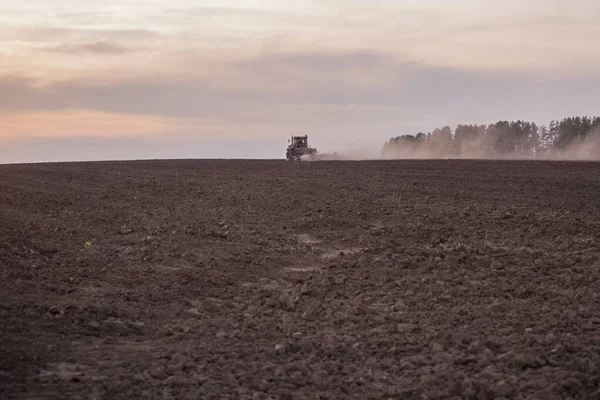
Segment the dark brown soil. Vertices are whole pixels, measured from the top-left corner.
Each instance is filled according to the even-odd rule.
[[[0,166],[0,398],[113,399],[152,398],[310,399],[563,398],[600,398],[600,163],[446,161],[289,163],[274,161],[152,161]]]

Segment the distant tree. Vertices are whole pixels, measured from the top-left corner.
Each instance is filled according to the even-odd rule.
[[[477,156],[485,156],[489,154],[489,150],[485,139],[486,127],[485,125],[477,126],[479,125],[458,125],[454,132],[454,138],[455,146],[458,150],[459,156],[463,158],[471,158]]]
[[[515,138],[515,142],[516,146],[515,150],[517,154],[529,158],[534,157],[539,145],[539,130],[537,126],[534,122],[518,121],[514,122],[511,122],[510,126]]]
[[[399,155],[405,156],[405,157],[409,156],[412,152],[416,151],[420,144],[424,142],[425,135],[422,133],[415,135],[403,135],[393,138],[386,142],[383,148],[382,153],[385,157]]]
[[[507,121],[499,121],[488,126],[486,133],[490,139],[491,143],[491,157],[499,157],[507,154],[513,152],[515,147],[513,135],[511,134],[510,127],[510,123]]]
[[[539,136],[539,142],[538,149],[536,152],[536,157],[539,158],[547,157],[552,155],[553,143],[554,139],[551,134],[550,130],[547,126],[543,125],[539,129],[538,138]]]
[[[431,153],[440,157],[445,157],[450,155],[454,155],[453,141],[452,130],[449,126],[445,126],[442,128],[437,128],[429,135],[428,139],[427,148]]]
[[[519,157],[533,157],[539,146],[539,129],[535,123],[518,120],[519,121],[499,121],[489,126],[486,132],[491,142],[491,152],[493,156],[500,157],[504,156]]]
[[[591,119],[592,125],[588,134],[588,142],[591,149],[590,154],[594,159],[599,160],[600,158],[600,117],[595,117]]]
[[[561,151],[565,151],[572,145],[580,144],[584,141],[591,129],[592,125],[592,120],[588,117],[568,117],[558,122],[558,134],[554,145]]]

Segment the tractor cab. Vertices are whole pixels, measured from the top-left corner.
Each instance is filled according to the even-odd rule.
[[[307,136],[292,136],[291,141],[291,147],[294,148],[306,148],[308,147],[308,143]]]

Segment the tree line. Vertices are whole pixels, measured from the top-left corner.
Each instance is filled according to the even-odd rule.
[[[591,159],[600,160],[600,117],[570,117],[553,121],[548,125],[538,126],[535,122],[521,121],[501,121],[488,125],[458,125],[454,131],[448,125],[428,133],[406,134],[392,138],[384,144],[382,155],[388,158],[513,158],[536,159]]]

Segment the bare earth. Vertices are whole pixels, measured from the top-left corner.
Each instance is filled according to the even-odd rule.
[[[153,161],[0,166],[0,398],[113,399],[151,398],[280,399],[388,399],[600,398],[600,163],[435,161],[285,163],[276,161]]]

